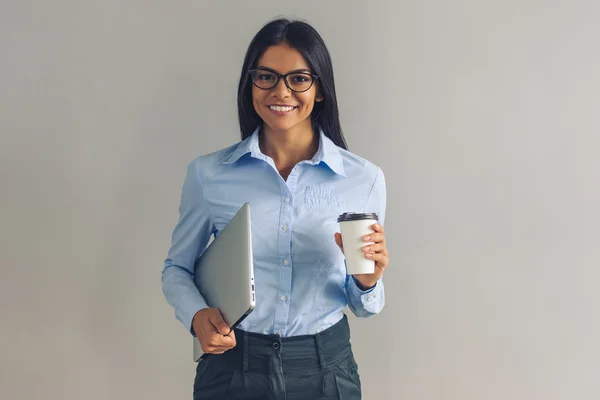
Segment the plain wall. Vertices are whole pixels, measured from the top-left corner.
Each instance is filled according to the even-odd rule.
[[[360,367],[365,399],[456,400],[600,399],[600,322],[598,318],[600,269],[600,117],[598,95],[600,91],[600,5],[597,1],[463,0],[250,2],[166,1],[1,1],[0,6],[0,241],[2,260],[0,286],[0,399],[9,400],[191,399],[194,370],[190,337],[162,296],[160,278],[177,212],[186,164],[195,157],[239,141],[235,96],[243,55],[253,35],[268,20],[280,14],[305,18],[321,32],[333,56],[342,122],[351,150],[379,164],[386,174],[388,190],[387,236],[392,260],[385,277],[387,303],[383,313],[366,321],[352,318],[352,340]]]

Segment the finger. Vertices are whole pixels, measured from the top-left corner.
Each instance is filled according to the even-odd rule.
[[[231,348],[230,346],[225,346],[217,344],[213,344],[207,346],[208,351],[212,352],[219,351],[225,351]]]
[[[235,332],[232,330],[225,338],[231,339],[230,340],[232,348],[233,347],[235,347],[237,343],[236,342]],[[228,342],[230,341],[228,340],[227,340]]]
[[[376,232],[380,233],[384,233],[384,228],[381,224],[377,223],[373,225],[372,226],[373,230]]]
[[[386,247],[384,243],[377,243],[368,245],[362,247],[363,252],[368,253],[385,253],[387,252]]]
[[[220,336],[215,338],[213,344],[218,346],[229,347],[235,347],[236,343],[235,336],[233,337],[232,337],[228,335],[224,336]]]
[[[228,345],[224,345],[220,343],[215,343],[207,345],[207,347],[211,352],[214,351],[226,351],[231,349],[235,347],[236,346]]]
[[[371,259],[375,261],[381,265],[384,269],[387,265],[389,260],[388,256],[382,253],[369,253],[365,254],[365,258]]]
[[[235,338],[231,338],[230,336],[224,336],[219,334],[215,334],[209,339],[208,344],[209,346],[218,347],[230,348],[235,346],[236,343]]]
[[[229,348],[217,347],[210,347],[205,351],[203,350],[204,353],[211,354],[222,354],[228,350],[229,350]]]
[[[229,335],[224,336],[220,335],[214,339],[211,343],[213,345],[222,347],[227,348],[232,348],[236,346],[236,340],[234,332],[232,331],[233,332]]]
[[[377,243],[378,242],[383,242],[385,241],[385,237],[384,234],[380,233],[373,233],[371,234],[370,234],[363,236],[363,241],[368,242],[373,242]]]
[[[221,315],[220,312],[217,312],[213,314],[209,318],[210,323],[212,324],[221,335],[228,335],[231,331],[228,325],[226,324]]]
[[[201,345],[202,350],[204,353],[208,353],[223,352],[229,349],[231,347],[227,346],[224,346],[216,344],[213,343],[209,341],[209,343],[207,343],[203,346]]]
[[[214,349],[218,351],[226,351],[231,349],[236,346],[232,346],[216,345],[217,346],[213,346],[213,350]]]

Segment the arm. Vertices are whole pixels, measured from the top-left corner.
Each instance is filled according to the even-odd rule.
[[[356,316],[365,318],[378,313],[383,309],[385,302],[384,287],[381,277],[377,280],[373,287],[369,288],[362,287],[357,281],[355,277],[347,275],[346,280],[346,295],[349,307]],[[379,222],[382,226],[385,220],[386,206],[386,193],[385,178],[383,173],[379,167],[364,210],[366,212],[376,212],[379,217]]]
[[[196,159],[189,164],[182,190],[179,212],[180,216],[172,235],[172,243],[162,273],[162,290],[169,304],[174,308],[177,319],[195,336],[192,326],[192,321],[195,314],[200,310],[209,307],[198,290],[194,282],[194,265],[197,258],[205,248],[214,230],[214,227],[198,173],[198,163]]]

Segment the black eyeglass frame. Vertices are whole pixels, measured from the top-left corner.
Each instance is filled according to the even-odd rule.
[[[275,71],[271,69],[262,67],[249,70],[248,74],[253,85],[262,90],[271,90],[277,86],[281,78],[283,78],[285,84],[288,89],[294,92],[299,93],[305,92],[311,89],[315,82],[319,79],[318,75],[313,74],[305,71],[293,71],[286,74],[280,74]],[[295,74],[303,74],[311,76],[313,79],[310,86],[304,90],[296,90],[291,88],[287,80],[287,76]],[[277,77],[277,79],[271,88],[262,88],[257,85],[252,77],[252,74],[257,71],[266,71],[275,74]]]

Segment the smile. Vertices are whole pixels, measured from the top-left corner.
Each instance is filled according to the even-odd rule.
[[[295,109],[297,107],[293,106],[278,106],[274,105],[272,106],[268,106],[269,109],[278,113],[286,113],[291,111]]]

